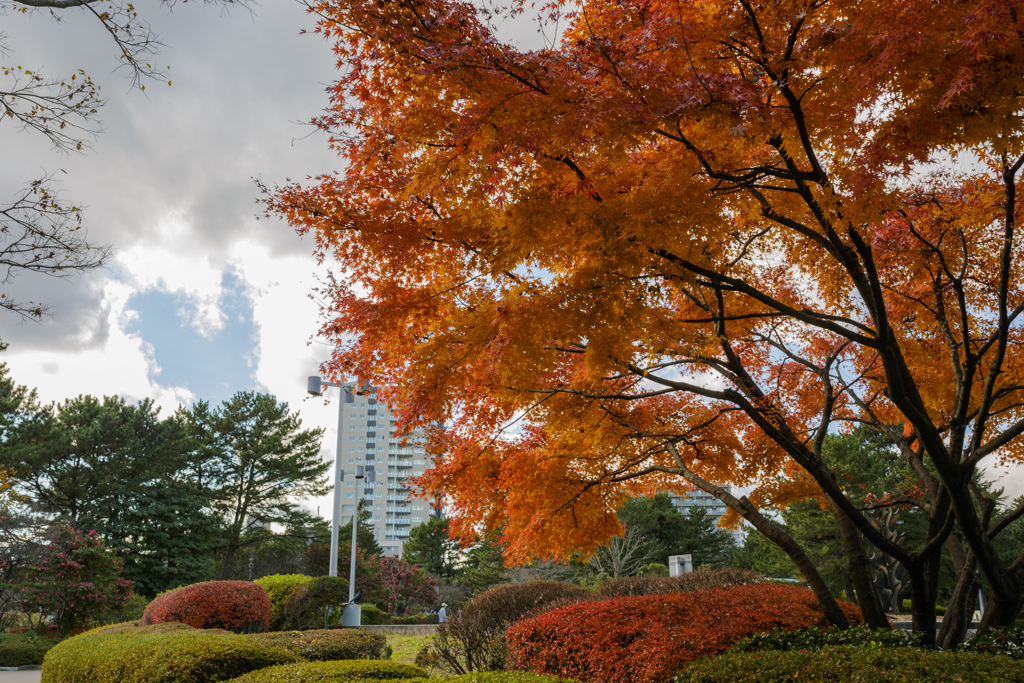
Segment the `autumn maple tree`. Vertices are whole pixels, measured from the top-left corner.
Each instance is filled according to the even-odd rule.
[[[267,208],[317,239],[318,256],[340,265],[318,292],[325,303],[322,336],[337,347],[325,370],[382,385],[406,422],[445,420],[451,427],[433,439],[444,460],[419,481],[428,491],[448,494],[456,531],[500,526],[509,560],[587,551],[621,530],[613,512],[628,493],[698,487],[714,494],[791,556],[835,624],[847,623],[807,554],[765,511],[811,497],[832,511],[842,534],[858,599],[869,624],[886,625],[869,573],[865,540],[899,561],[910,575],[915,626],[927,643],[953,644],[962,638],[979,571],[992,592],[983,626],[1009,625],[1021,606],[1024,555],[1002,562],[992,541],[1024,508],[993,518],[996,501],[973,484],[982,464],[1020,462],[1024,430],[1021,328],[1024,288],[1017,223],[1024,148],[1024,3],[1014,0],[866,2],[862,0],[584,0],[531,7],[515,1],[505,12],[538,11],[554,36],[546,48],[521,50],[496,32],[501,12],[454,0],[326,0],[309,3],[342,68],[327,110],[316,120],[344,161],[343,171],[271,191]],[[826,435],[863,425],[890,440],[917,478],[899,491],[876,491],[870,501],[853,501],[821,455]],[[871,525],[867,508],[917,506],[929,519],[925,535],[900,544]],[[935,604],[941,549],[947,549],[959,577],[953,603],[937,637]],[[754,487],[746,497],[731,496],[721,484]]]

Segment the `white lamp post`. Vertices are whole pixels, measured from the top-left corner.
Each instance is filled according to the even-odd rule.
[[[342,396],[339,405],[336,452],[335,482],[329,572],[329,576],[337,576],[337,570],[339,547],[339,528],[341,512],[341,484],[344,480],[344,471],[341,467],[342,461],[342,447],[343,405],[354,403],[354,396],[364,394],[364,387],[357,387],[355,383],[346,384],[322,383],[320,376],[308,376],[307,381],[307,392],[311,395],[322,395],[324,385],[340,388]],[[358,627],[361,623],[361,607],[355,603],[355,575],[358,514],[359,510],[356,503],[352,517],[352,533],[349,590],[349,601],[344,607],[342,618],[342,627]],[[375,482],[375,474],[372,470],[364,474],[364,466],[360,465],[355,468],[356,487],[363,478],[370,482]]]
[[[337,571],[339,544],[339,527],[341,512],[341,484],[344,480],[344,472],[342,468],[342,436],[343,405],[355,403],[355,384],[322,383],[320,376],[309,376],[307,380],[307,394],[321,396],[325,387],[335,387],[340,389],[341,396],[339,403],[336,450],[335,477],[332,524],[329,576],[337,576]]]

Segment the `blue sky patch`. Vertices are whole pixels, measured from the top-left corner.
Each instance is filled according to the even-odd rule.
[[[153,347],[155,360],[161,370],[149,379],[156,384],[167,387],[186,387],[199,399],[209,401],[214,407],[238,391],[259,389],[255,376],[258,338],[252,302],[245,289],[245,282],[234,272],[225,272],[222,278],[220,308],[224,316],[224,326],[204,335],[189,321],[197,316],[195,302],[179,293],[151,290],[131,296],[125,308],[137,312],[138,317],[128,325],[126,332],[139,335]]]

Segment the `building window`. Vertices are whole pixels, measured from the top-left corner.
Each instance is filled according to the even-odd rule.
[[[346,505],[344,509],[350,511],[353,510],[353,505]]]
[[[350,492],[346,494],[347,499],[348,498],[352,498],[353,497],[353,493]]]
[[[355,460],[353,459],[349,459],[349,464],[354,464]]]
[[[349,450],[350,454],[351,453],[355,451],[355,449],[354,447],[350,447]]]
[[[351,441],[355,441],[356,439],[356,437],[354,436],[350,436],[349,439]]]

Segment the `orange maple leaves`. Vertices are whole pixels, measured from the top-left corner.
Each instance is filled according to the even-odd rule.
[[[456,528],[467,534],[481,522],[504,528],[510,553],[518,559],[591,547],[619,529],[611,511],[628,491],[682,487],[667,441],[680,448],[686,466],[708,480],[754,486],[755,505],[781,505],[807,495],[843,496],[820,461],[820,441],[829,431],[862,421],[883,430],[907,422],[910,457],[937,457],[951,469],[977,456],[1021,457],[1013,431],[1021,424],[1020,271],[1005,245],[1013,244],[1021,137],[1019,81],[1024,64],[1016,2],[892,2],[594,0],[545,8],[567,24],[556,46],[522,51],[501,40],[476,6],[449,0],[327,0],[315,4],[320,26],[345,68],[318,123],[331,134],[345,171],[281,189],[268,198],[269,209],[316,236],[319,258],[335,258],[342,268],[323,285],[324,337],[338,345],[327,370],[375,380],[410,422],[455,421],[434,445],[443,462],[420,481],[425,488],[452,494]],[[958,156],[980,163],[928,176],[922,163]],[[948,446],[973,433],[982,435],[954,454]]]

